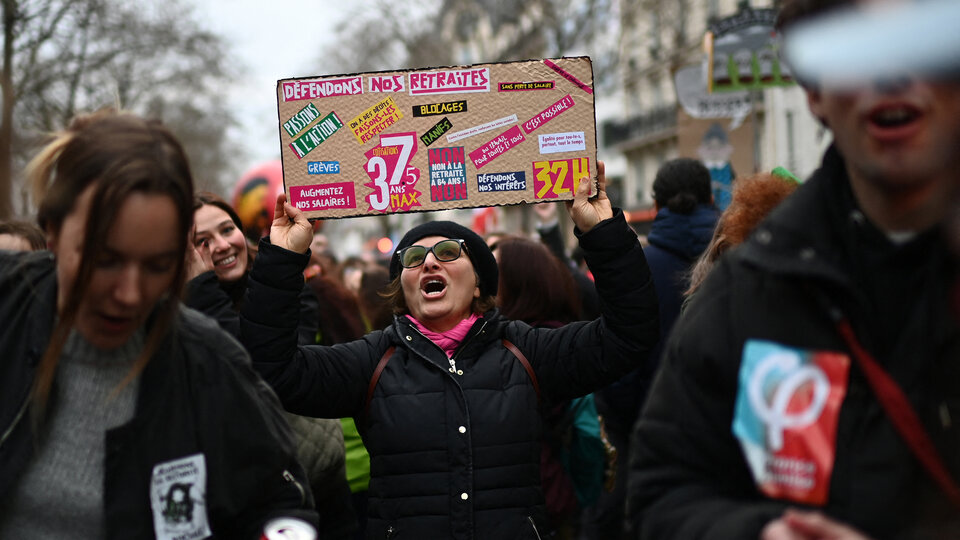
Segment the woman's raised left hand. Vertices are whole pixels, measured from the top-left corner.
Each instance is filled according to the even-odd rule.
[[[612,207],[605,190],[606,186],[605,167],[603,161],[597,161],[598,172],[597,181],[597,196],[591,200],[590,196],[592,183],[590,177],[581,178],[573,200],[566,202],[567,209],[576,226],[584,233],[588,231],[603,220],[613,217]]]
[[[270,230],[270,240],[273,245],[299,253],[306,253],[309,248],[313,238],[313,230],[310,223],[300,210],[286,202],[286,193],[280,192],[277,197],[274,218]]]

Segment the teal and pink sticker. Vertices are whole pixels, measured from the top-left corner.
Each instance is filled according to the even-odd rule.
[[[732,431],[738,440],[758,488],[769,497],[813,505],[823,505],[827,500],[836,451],[836,436],[840,409],[846,394],[850,361],[848,356],[840,352],[805,350],[768,341],[749,339],[744,346],[740,368]]]

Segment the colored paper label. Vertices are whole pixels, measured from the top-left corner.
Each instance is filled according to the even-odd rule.
[[[340,174],[340,163],[337,161],[318,161],[316,162],[308,162],[308,174],[312,175],[333,174]]]
[[[575,193],[581,179],[590,177],[589,158],[573,158],[564,160],[539,161],[533,163],[535,197],[539,199],[554,199],[566,193]]]
[[[419,117],[459,113],[468,111],[467,105],[467,101],[462,100],[460,101],[447,102],[432,104],[417,105],[412,107],[414,117]]]
[[[420,136],[420,140],[425,146],[429,146],[438,139],[453,126],[447,118],[443,118],[426,133]]]
[[[476,68],[472,69],[443,71],[427,71],[410,73],[409,93],[414,96],[419,95],[460,93],[490,92],[490,85],[489,68]]]
[[[502,82],[498,83],[498,92],[513,91],[549,90],[554,88],[554,81],[533,81],[531,82]]]
[[[405,91],[405,77],[402,75],[394,75],[390,76],[372,76],[368,78],[368,88],[370,93],[395,92],[401,92]]]
[[[320,113],[312,103],[310,103],[287,121],[283,123],[283,127],[290,137],[295,137],[321,115]]]
[[[474,166],[479,169],[525,140],[523,133],[520,131],[519,126],[514,126],[469,154]]]
[[[363,144],[370,140],[404,117],[391,96],[387,96],[350,121],[349,126],[357,141]]]
[[[515,114],[505,117],[460,131],[448,134],[446,138],[448,142],[452,143],[468,137],[486,132],[517,122],[519,120]]]
[[[548,59],[543,61],[545,64],[567,80],[586,92],[592,95],[593,89],[588,85],[581,81],[570,73],[559,66],[555,63]]]
[[[512,172],[481,174],[477,174],[478,188],[479,192],[523,191],[526,191],[526,183],[525,172],[520,171],[516,172]]]
[[[540,153],[545,154],[575,151],[584,151],[586,147],[584,132],[570,132],[566,133],[561,133],[538,135]]]
[[[772,342],[750,339],[744,346],[739,375],[732,431],[737,438],[759,489],[770,497],[821,506],[826,503],[835,456],[837,426],[840,408],[846,393],[850,360],[846,355],[836,352],[802,350]]]
[[[362,78],[358,76],[349,78],[322,80],[300,80],[284,82],[282,85],[284,101],[291,101],[338,96],[357,95],[363,93]]]
[[[415,206],[421,206],[419,199],[421,193],[414,188],[420,177],[420,169],[409,165],[411,159],[417,152],[417,133],[407,132],[380,136],[380,144],[365,152],[367,159],[365,170],[373,182],[363,184],[373,190],[366,198],[369,205],[369,211],[387,212],[408,211]]]
[[[316,148],[344,126],[335,112],[331,112],[319,122],[305,132],[298,138],[293,140],[289,145],[299,160],[307,154]]]
[[[464,147],[445,147],[428,150],[428,160],[430,168],[430,179],[431,201],[443,201],[464,200],[468,198]]]
[[[290,190],[291,204],[301,210],[316,210],[356,208],[355,185],[353,181],[309,186],[291,186]]]
[[[560,114],[574,106],[575,102],[571,96],[568,94],[523,124],[523,129],[528,134],[542,126]]]

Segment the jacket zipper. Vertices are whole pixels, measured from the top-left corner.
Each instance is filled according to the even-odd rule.
[[[14,419],[11,425],[7,429],[0,437],[0,446],[2,446],[12,433],[16,427],[19,423],[28,407],[30,399],[29,400],[29,396],[24,402]]]
[[[460,345],[459,349],[449,360],[451,367],[450,372],[459,375],[463,375],[463,371],[456,368],[456,359],[464,348],[463,346],[470,341],[477,335],[483,333],[485,327],[488,321],[484,320],[483,323],[477,333],[476,333]]]
[[[301,500],[301,507],[305,506],[306,502],[306,494],[304,488],[288,470],[284,470],[282,475],[285,480],[294,484],[298,490],[300,494]]]
[[[454,356],[448,358],[448,362],[450,365],[449,372],[455,375],[463,375],[463,371],[456,368],[456,359],[459,355],[459,350]],[[411,329],[426,339],[440,350],[446,357],[446,352],[442,350],[439,346],[434,343],[415,327],[411,325]],[[484,320],[479,330],[475,335],[482,333],[488,321]],[[461,343],[460,351],[463,345],[473,339],[473,335],[465,342]]]

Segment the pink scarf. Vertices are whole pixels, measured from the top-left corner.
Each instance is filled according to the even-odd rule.
[[[417,328],[422,333],[446,352],[447,356],[451,357],[456,349],[466,336],[470,329],[479,317],[477,314],[472,314],[467,318],[463,320],[450,330],[440,333],[434,332],[428,329],[418,320],[408,314],[406,315]]]

